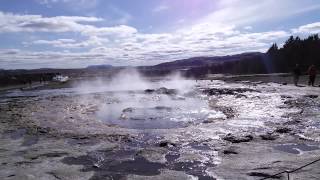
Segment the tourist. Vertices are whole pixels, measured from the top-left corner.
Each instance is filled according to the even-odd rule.
[[[301,72],[299,66],[299,64],[296,64],[295,68],[293,70],[293,74],[294,82],[295,86],[298,86],[299,76],[300,78]]]

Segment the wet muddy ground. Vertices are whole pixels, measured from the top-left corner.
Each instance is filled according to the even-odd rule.
[[[229,83],[222,81],[201,81],[181,80],[181,83],[167,81],[150,83],[133,88],[99,88],[82,86],[71,88],[32,90],[25,91],[13,90],[1,94],[0,103],[0,179],[144,179],[260,179],[284,170],[291,170],[308,163],[320,157],[320,112],[319,87],[298,87],[273,83],[253,82],[248,81]],[[290,175],[295,179],[320,179],[319,162]],[[280,175],[277,179],[285,179],[285,175]],[[176,86],[177,83],[184,86]]]

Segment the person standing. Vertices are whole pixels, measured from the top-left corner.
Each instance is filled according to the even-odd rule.
[[[317,73],[317,69],[316,69],[315,65],[312,64],[308,69],[309,80],[308,85],[310,86],[314,86],[314,84],[316,77]]]
[[[295,86],[298,86],[299,76],[300,78],[301,72],[301,71],[299,67],[299,64],[296,64],[295,68],[293,70],[293,74],[294,82]]]

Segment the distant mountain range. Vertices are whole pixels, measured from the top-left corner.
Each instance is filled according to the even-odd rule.
[[[157,65],[151,66],[148,68],[155,69],[168,69],[172,70],[181,69],[186,69],[198,67],[208,66],[212,66],[222,64],[226,62],[230,62],[237,61],[244,59],[255,57],[263,55],[263,53],[257,52],[254,52],[250,53],[245,53],[233,55],[224,56],[206,57],[195,57],[187,59],[173,61],[171,62],[162,63]]]
[[[168,74],[177,71],[183,74],[182,75],[190,77],[204,77],[208,74],[223,73],[231,74],[235,74],[262,73],[266,73],[267,71],[264,64],[264,60],[266,60],[268,56],[266,53],[256,52],[249,53],[245,53],[233,55],[224,56],[208,57],[195,57],[187,59],[179,60],[163,63],[157,65],[151,66],[142,66],[138,67],[139,71],[143,74],[150,76],[159,76]]]
[[[86,69],[108,69],[114,67],[112,65],[108,65],[104,64],[106,65],[92,65],[87,67]]]

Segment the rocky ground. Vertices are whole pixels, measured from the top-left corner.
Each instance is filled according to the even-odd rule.
[[[1,93],[0,104],[0,179],[67,179],[216,179],[260,179],[285,170],[291,170],[320,158],[320,112],[319,87],[296,87],[291,85],[246,81],[227,83],[223,81],[204,81],[186,81],[188,85],[181,88],[167,86],[163,88],[158,87],[124,92],[108,92],[104,90],[81,92],[74,88],[33,90],[23,91],[17,90]],[[294,179],[320,179],[319,162],[289,175]],[[274,179],[285,179],[287,174],[282,174]]]

